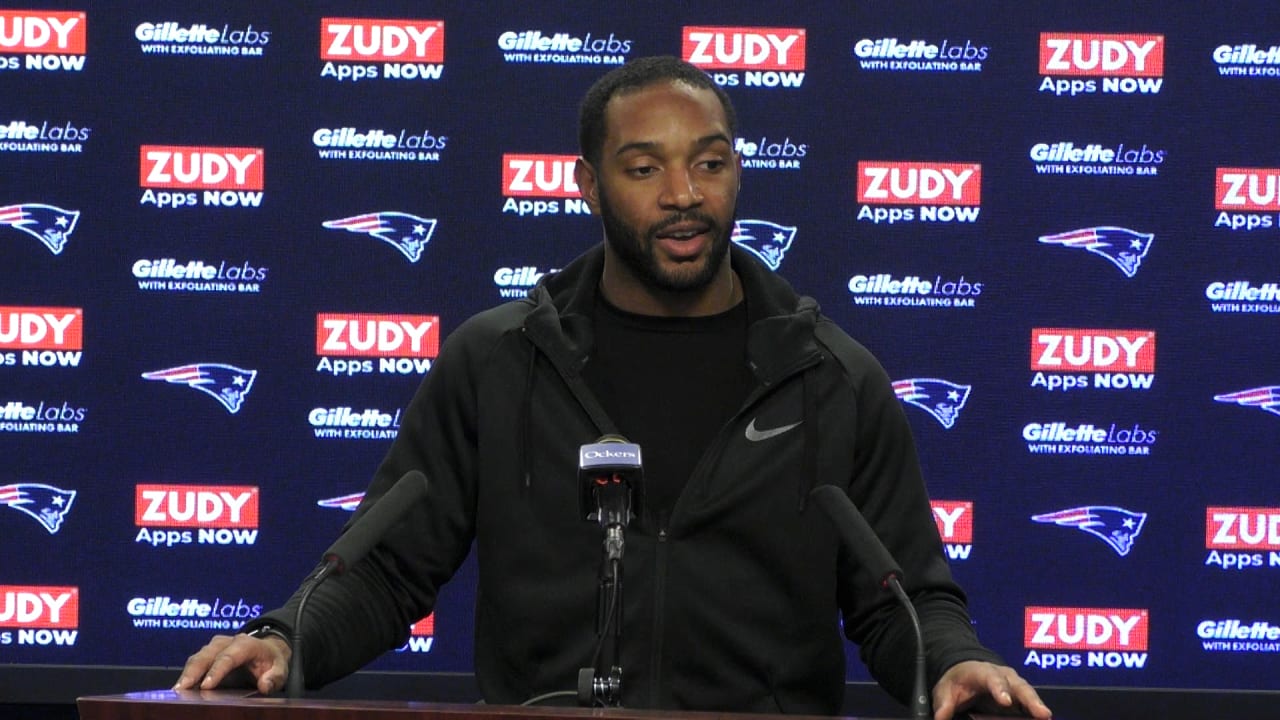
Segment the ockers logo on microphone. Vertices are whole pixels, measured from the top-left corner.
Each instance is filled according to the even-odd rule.
[[[766,169],[799,170],[810,148],[808,144],[795,141],[789,134],[780,139],[775,136],[762,135],[757,139],[750,140],[740,137],[735,140],[735,151],[740,154],[743,169]]]
[[[320,59],[325,61],[320,76],[354,82],[370,79],[405,80],[440,80],[444,67],[445,24],[442,20],[335,18],[322,18],[320,32]]]
[[[16,645],[33,646],[74,646],[77,641],[80,597],[78,586],[50,586],[0,585],[0,646]]]
[[[317,439],[348,439],[361,440],[394,439],[399,430],[401,413],[400,409],[389,411],[373,408],[358,410],[349,406],[317,407],[308,412],[308,421]]]
[[[730,27],[718,26],[685,26],[682,30],[682,59],[707,71],[718,85],[730,87],[800,88],[804,82],[806,66],[806,30],[801,28]]]
[[[38,120],[14,119],[0,126],[0,152],[71,153],[81,153],[90,136],[92,129],[71,121],[61,120]]]
[[[1159,93],[1162,87],[1164,70],[1164,36],[1153,34],[1114,34],[1041,32],[1039,46],[1039,72],[1042,77],[1038,91],[1063,96],[1103,93],[1152,95]]]
[[[155,22],[143,22],[135,27],[134,34],[142,53],[149,55],[181,55],[261,57],[270,40],[271,31],[256,28],[251,23],[243,26],[226,23],[186,23],[163,19]]]
[[[1272,45],[1265,47],[1252,43],[1224,44],[1215,47],[1212,53],[1213,62],[1217,65],[1220,76],[1250,77],[1255,78],[1267,77],[1272,78],[1280,77],[1280,45]]]
[[[1121,142],[1105,144],[1101,143],[1087,143],[1079,145],[1072,141],[1039,142],[1030,148],[1029,155],[1036,173],[1046,175],[1104,175],[1157,176],[1167,156],[1167,150],[1153,148],[1145,143],[1135,146]]]
[[[558,272],[558,268],[542,270],[536,265],[526,265],[516,267],[506,266],[499,268],[494,272],[493,281],[498,290],[499,297],[503,299],[516,299],[524,297],[531,291],[544,276]]]
[[[982,169],[981,164],[891,161],[858,161],[857,166],[857,184],[858,220],[890,224],[907,222],[976,223],[981,210]]]
[[[1052,391],[1068,391],[1087,388],[1148,391],[1153,384],[1155,370],[1156,332],[1151,330],[1079,329],[1061,328],[1033,328],[1030,337],[1030,369],[1035,371],[1030,385]]]
[[[553,31],[544,32],[539,29],[516,30],[512,29],[499,34],[497,44],[503,55],[504,63],[514,63],[622,65],[633,46],[633,40],[620,38],[611,32],[606,35],[588,32],[584,34]]]
[[[1280,210],[1280,168],[1260,168],[1220,167],[1216,170],[1215,195],[1215,209],[1219,211],[1213,226],[1237,231],[1249,231],[1261,229],[1272,229],[1277,226],[1276,217]]]
[[[580,191],[574,176],[576,155],[540,154],[521,154],[505,153],[502,159],[502,183],[504,202],[501,212],[532,217],[563,214],[576,215],[590,215],[590,208],[580,196]]]
[[[439,162],[450,137],[428,129],[385,129],[375,128],[364,129],[348,126],[316,129],[311,135],[312,143],[316,147],[319,158],[330,160]]]
[[[84,69],[86,54],[87,19],[84,11],[16,10],[0,10],[0,70],[25,70],[56,72],[79,72]]]
[[[1209,551],[1204,565],[1216,566],[1224,570],[1244,570],[1262,568],[1280,568],[1280,507],[1251,507],[1211,506],[1206,508],[1205,544]]]
[[[397,649],[396,652],[404,652],[425,654],[430,652],[433,645],[435,620],[434,612],[411,625],[408,639],[406,644]]]
[[[1148,658],[1149,613],[1148,609],[1131,609],[1031,606],[1024,609],[1024,647],[1029,650],[1023,665],[1035,665],[1048,670],[1059,670],[1071,668],[1143,669]]]
[[[131,598],[126,605],[126,610],[132,619],[134,629],[234,631],[263,612],[263,604],[247,602],[243,597],[233,599],[221,597],[206,599],[188,597],[176,599],[166,594]]]
[[[376,373],[408,375],[427,373],[438,354],[440,337],[439,316],[359,313],[319,313],[316,317],[316,355],[321,358],[315,371],[334,375],[351,376]]]
[[[936,525],[949,560],[968,560],[971,554],[973,538],[973,501],[931,500],[930,502]]]
[[[135,487],[135,526],[139,528],[134,542],[167,547],[196,544],[231,545],[252,545],[256,543],[259,523],[259,488],[255,486],[140,484]]]
[[[36,367],[78,367],[82,359],[84,326],[83,309],[66,307],[0,306],[0,368],[17,366]]]
[[[143,145],[140,149],[140,187],[144,188],[140,201],[141,205],[153,205],[159,208],[204,207],[259,207],[264,199],[264,152],[263,148],[198,146]]]
[[[936,42],[930,40],[914,39],[900,40],[896,37],[862,38],[854,43],[853,54],[858,60],[859,69],[866,71],[916,72],[982,72],[983,63],[989,56],[990,48],[967,39],[961,41],[946,39]]]

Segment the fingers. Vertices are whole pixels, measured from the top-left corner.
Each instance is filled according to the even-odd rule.
[[[1047,720],[1052,717],[1052,712],[1039,696],[1033,687],[1025,680],[1011,670],[1009,671],[1013,676],[1009,684],[1009,691],[1013,697],[1013,701],[1033,717],[1039,720]]]
[[[1013,701],[1013,697],[1011,691],[1011,681],[1005,668],[998,668],[996,673],[993,673],[988,679],[987,691],[993,700],[1003,707],[1008,707],[1012,705]]]
[[[174,686],[174,690],[200,689],[209,690],[219,687],[233,673],[243,673],[243,677],[234,678],[233,684],[255,686],[263,695],[284,688],[287,672],[287,654],[267,641],[241,634],[234,636],[216,635],[203,648],[189,658]]]
[[[1037,719],[1046,720],[1053,715],[1050,710],[1030,684],[1009,667],[1000,667],[996,675],[989,680],[988,691],[993,700],[1003,708],[1020,709]]]
[[[175,690],[185,690],[192,689],[203,680],[215,658],[234,639],[230,636],[215,635],[204,647],[189,657],[178,679],[173,688]]]
[[[962,662],[948,670],[935,686],[933,694],[934,708],[934,720],[951,720],[957,711],[978,708],[984,712],[1004,715],[1009,714],[1024,713],[1040,720],[1048,720],[1053,715],[1029,683],[1018,675],[1016,671],[1009,667],[976,662]]]

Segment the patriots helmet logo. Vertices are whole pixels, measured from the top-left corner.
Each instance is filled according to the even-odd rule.
[[[1039,242],[1047,244],[1058,244],[1071,248],[1083,249],[1103,257],[1114,264],[1129,278],[1134,277],[1143,259],[1147,254],[1152,244],[1153,234],[1139,232],[1124,228],[1109,226],[1100,226],[1071,231],[1053,235],[1041,236]]]
[[[38,239],[55,255],[60,254],[65,247],[67,239],[74,231],[80,215],[80,211],[71,211],[45,204],[30,203],[0,207],[0,225],[9,225]]]
[[[1134,541],[1139,535],[1147,517],[1147,513],[1136,513],[1122,508],[1111,506],[1084,506],[1050,513],[1035,515],[1031,519],[1036,522],[1051,523],[1062,526],[1073,527],[1095,536],[1107,543],[1119,556],[1125,556],[1131,551]]]
[[[31,483],[19,483],[0,486],[0,503],[22,512],[35,519],[51,534],[57,533],[72,505],[77,491],[65,490],[45,484]]]
[[[324,228],[346,230],[350,232],[368,234],[393,246],[411,262],[415,263],[419,261],[425,247],[432,237],[437,221],[399,212],[376,212],[323,222]]]
[[[144,373],[141,377],[148,380],[165,381],[171,383],[184,384],[214,398],[231,414],[237,413],[250,390],[257,374],[256,370],[247,370],[224,364],[206,363],[197,363]]]
[[[1262,410],[1273,414],[1280,415],[1280,386],[1264,386],[1232,393],[1216,395],[1213,399],[1220,402],[1235,403],[1243,406],[1256,407]]]
[[[316,504],[322,507],[339,509],[351,512],[355,510],[363,499],[365,493],[361,492],[347,495],[318,500]]]
[[[897,399],[925,410],[945,428],[950,429],[955,423],[969,396],[972,386],[955,384],[944,380],[932,378],[916,378],[896,381],[892,383]]]
[[[794,239],[797,230],[796,226],[785,226],[762,220],[736,220],[731,237],[732,241],[755,255],[771,269],[777,271]]]

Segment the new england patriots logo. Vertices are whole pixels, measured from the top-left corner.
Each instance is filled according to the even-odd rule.
[[[1235,403],[1244,406],[1256,407],[1262,410],[1273,414],[1280,415],[1280,386],[1264,386],[1232,393],[1217,395],[1213,399],[1220,402]]]
[[[69,211],[50,205],[30,203],[0,207],[0,225],[9,225],[38,239],[56,256],[62,252],[69,237],[74,231],[80,215],[79,211]]]
[[[57,533],[72,505],[77,492],[65,490],[48,485],[32,483],[20,483],[18,484],[0,485],[0,504],[7,505],[28,515],[37,521],[51,534]]]
[[[1129,279],[1135,276],[1142,260],[1148,254],[1154,234],[1137,232],[1129,229],[1109,226],[1100,226],[1071,231],[1054,235],[1040,236],[1039,242],[1047,244],[1059,244],[1071,248],[1083,249],[1103,257],[1117,266]]]
[[[732,241],[755,255],[771,269],[776,271],[780,266],[795,236],[797,228],[793,226],[784,226],[761,220],[736,220],[731,237]]]
[[[950,429],[955,423],[969,396],[972,386],[955,384],[945,380],[930,378],[916,378],[896,381],[892,383],[897,399],[925,410],[945,428]]]
[[[335,508],[351,512],[356,509],[364,497],[364,492],[318,500],[317,503],[320,507]]]
[[[257,371],[247,370],[224,364],[200,363],[175,367],[151,372],[143,373],[141,377],[148,380],[154,380],[187,385],[216,399],[229,413],[234,414],[238,412],[256,377]]]
[[[1122,508],[1110,506],[1084,506],[1050,513],[1031,516],[1033,521],[1069,527],[1074,527],[1101,539],[1121,556],[1125,556],[1131,551],[1134,541],[1138,537],[1147,517],[1147,513],[1135,513]]]
[[[430,240],[436,226],[437,221],[399,212],[377,212],[323,222],[324,228],[346,230],[350,232],[368,234],[393,246],[411,262],[418,262],[426,245]]]

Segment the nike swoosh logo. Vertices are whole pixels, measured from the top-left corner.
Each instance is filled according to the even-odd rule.
[[[769,439],[785,433],[799,426],[802,421],[787,425],[764,430],[760,430],[756,428],[756,420],[754,417],[745,431],[745,435],[748,440],[753,442],[757,442]]]

